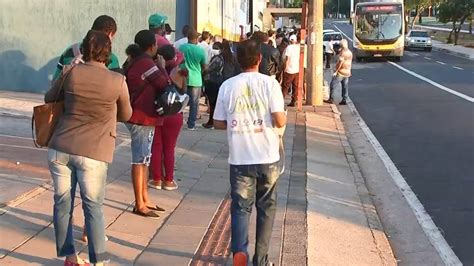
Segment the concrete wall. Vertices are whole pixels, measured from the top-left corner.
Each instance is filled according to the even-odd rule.
[[[147,20],[149,15],[156,12],[163,13],[168,16],[170,25],[175,29],[177,4],[179,4],[180,15],[179,22],[181,26],[187,23],[186,16],[189,12],[189,1],[183,0],[49,0],[0,0],[0,90],[8,90],[38,92],[42,92],[48,89],[52,73],[54,72],[59,55],[71,44],[81,40],[92,25],[93,20],[99,15],[106,14],[115,18],[118,26],[118,31],[113,43],[113,49],[122,63],[125,57],[124,52],[127,45],[133,42],[134,35],[139,31],[148,27]],[[177,28],[179,33],[181,28]]]

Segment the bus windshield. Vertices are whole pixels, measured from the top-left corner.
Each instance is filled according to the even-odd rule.
[[[396,39],[402,35],[402,18],[401,7],[400,9],[396,6],[381,6],[364,6],[358,8],[356,16],[356,37],[361,40],[380,42]]]

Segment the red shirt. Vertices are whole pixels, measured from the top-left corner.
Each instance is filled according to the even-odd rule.
[[[132,116],[128,122],[134,124],[149,126],[159,126],[163,125],[163,118],[156,113],[154,105],[154,101],[156,93],[165,89],[168,84],[168,80],[166,74],[161,70],[155,71],[144,80],[142,78],[143,74],[156,66],[152,58],[148,55],[144,55],[132,61],[125,71],[127,83],[129,90],[131,103],[133,111]]]

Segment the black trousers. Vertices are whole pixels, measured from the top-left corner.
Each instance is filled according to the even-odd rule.
[[[212,82],[205,82],[205,84],[206,94],[209,101],[210,108],[210,112],[209,117],[208,124],[212,125],[213,123],[213,116],[217,101],[219,90],[221,84],[217,84]]]
[[[326,68],[330,68],[330,63],[332,59],[333,55],[332,53],[325,53],[326,57]]]

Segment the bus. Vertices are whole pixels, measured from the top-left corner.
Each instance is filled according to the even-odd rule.
[[[386,1],[370,2],[360,2],[356,4],[353,24],[354,30],[353,43],[356,60],[360,61],[366,58],[379,57],[391,58],[396,61],[400,60],[404,52],[404,13],[403,0],[400,1],[392,0],[390,2]]]

